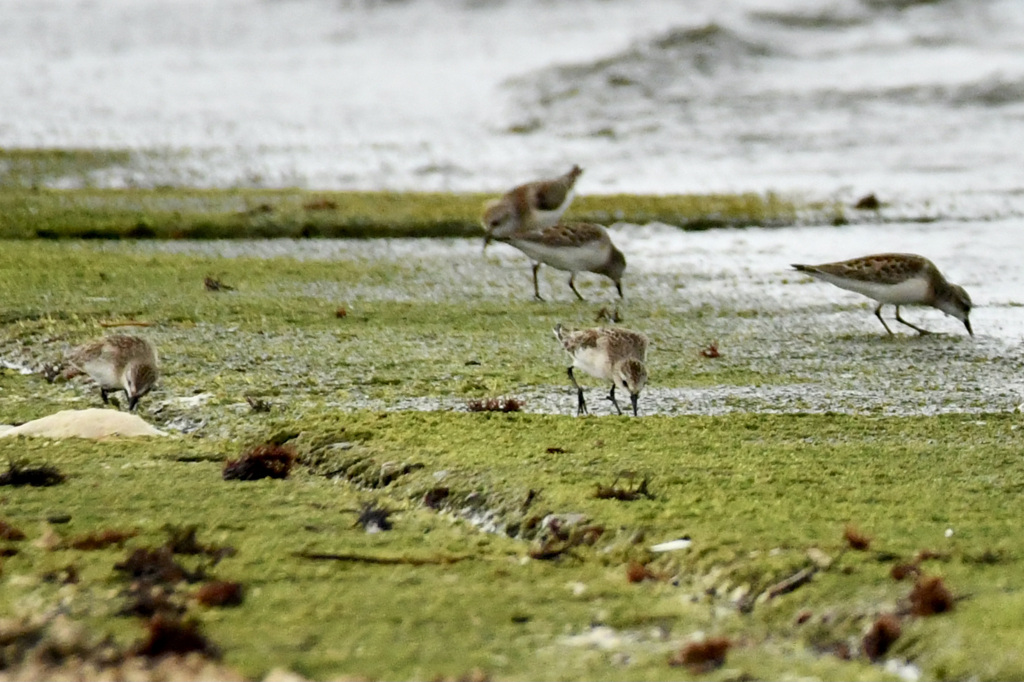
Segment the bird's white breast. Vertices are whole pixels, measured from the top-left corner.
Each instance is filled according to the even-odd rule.
[[[122,378],[115,370],[114,364],[110,362],[101,360],[88,361],[82,365],[82,369],[98,384],[105,389],[118,389],[123,388]]]
[[[591,271],[604,265],[608,260],[608,248],[605,243],[596,241],[578,246],[549,246],[538,242],[514,239],[509,242],[532,259],[559,269],[573,272],[586,271]]]
[[[916,276],[896,284],[885,284],[839,277],[825,273],[815,273],[816,276],[839,287],[859,293],[885,304],[917,304],[926,303],[931,299],[932,293],[930,284],[927,278],[922,276]]]
[[[580,348],[573,354],[573,366],[588,374],[597,378],[611,381],[611,367],[606,353],[596,347],[589,347],[585,348]]]

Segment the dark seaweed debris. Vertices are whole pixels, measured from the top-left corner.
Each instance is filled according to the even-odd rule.
[[[226,462],[222,474],[224,480],[244,480],[248,481],[266,478],[282,479],[287,478],[295,461],[296,455],[292,449],[278,445],[267,443],[255,447],[245,452],[238,458]]]
[[[515,398],[490,398],[483,400],[476,399],[468,401],[467,408],[470,412],[499,412],[508,413],[521,411],[523,405],[522,401]]]
[[[135,646],[133,653],[151,658],[155,658],[171,654],[184,654],[196,652],[215,659],[220,657],[220,652],[202,633],[196,621],[184,621],[158,614],[149,621],[146,638]]]
[[[731,641],[724,637],[715,637],[696,642],[691,642],[685,645],[674,655],[669,659],[669,666],[686,666],[692,674],[699,675],[704,674],[724,664],[726,654],[731,646]]]
[[[203,585],[196,593],[195,598],[200,604],[210,607],[237,606],[243,602],[243,587],[241,583],[230,581],[213,581]]]
[[[65,476],[53,466],[45,465],[35,467],[25,466],[19,462],[10,461],[8,465],[8,470],[0,475],[0,486],[21,486],[44,487],[60,484],[65,480]]]
[[[367,533],[374,533],[391,530],[393,526],[389,518],[391,512],[384,508],[377,506],[370,502],[363,507],[357,520],[357,524],[362,526]]]

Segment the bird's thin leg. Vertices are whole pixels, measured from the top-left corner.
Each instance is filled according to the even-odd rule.
[[[615,387],[614,382],[611,387],[609,395],[607,397],[613,404],[617,411],[619,415],[623,414],[621,409],[615,397]]]
[[[538,271],[541,264],[540,262],[536,262],[532,264],[532,268],[533,282],[535,290],[535,294],[534,299],[540,301],[545,301],[542,297],[539,292],[538,277]]]
[[[922,335],[925,335],[930,333],[929,331],[919,327],[902,319],[899,312],[899,306],[895,305],[896,313],[895,319],[905,325],[908,326],[917,331]]]
[[[578,407],[577,416],[586,415],[587,413],[587,409],[585,403],[584,395],[582,387],[576,382],[573,372],[573,367],[569,365],[567,372],[569,378],[576,389],[578,394]]]
[[[572,272],[569,281],[569,285],[571,289],[580,301],[585,301],[584,297],[578,292],[574,285],[575,272]]]
[[[111,392],[101,387],[100,391],[103,404],[105,405],[109,404],[109,400],[108,395]]]
[[[882,318],[881,311],[884,304],[880,303],[875,310],[875,316],[879,319],[883,326],[889,334],[889,335],[893,335],[893,333],[886,323],[884,319]]]

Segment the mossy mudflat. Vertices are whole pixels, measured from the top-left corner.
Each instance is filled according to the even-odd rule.
[[[989,406],[971,378],[1015,371],[1012,361],[956,336],[889,340],[872,333],[839,338],[811,323],[803,329],[723,303],[712,309],[673,296],[683,281],[636,273],[628,290],[647,294],[620,305],[626,323],[652,334],[652,383],[641,399],[642,417],[575,417],[562,354],[549,333],[553,324],[594,325],[608,293],[605,283],[583,281],[588,304],[572,301],[560,274],[549,303],[531,302],[528,269],[461,255],[467,244],[420,242],[414,258],[394,242],[360,249],[339,242],[322,258],[290,257],[287,243],[258,245],[17,241],[0,251],[0,358],[34,370],[73,344],[136,320],[160,348],[164,372],[159,389],[141,402],[141,413],[159,426],[186,434],[168,440],[92,442],[0,439],[0,461],[52,464],[69,478],[57,487],[3,489],[0,517],[29,535],[4,562],[0,606],[6,615],[62,610],[125,647],[142,636],[139,618],[116,615],[125,606],[127,582],[113,567],[133,550],[166,542],[166,526],[196,526],[200,541],[238,550],[214,565],[204,557],[183,557],[186,568],[244,584],[246,597],[239,607],[211,610],[187,598],[198,585],[181,584],[177,597],[231,664],[255,679],[280,665],[316,679],[344,675],[397,679],[456,678],[479,671],[496,679],[677,679],[690,673],[667,662],[696,633],[728,636],[734,644],[713,679],[809,677],[880,679],[896,677],[860,654],[861,638],[879,613],[898,613],[904,631],[887,656],[915,663],[926,677],[1004,679],[1024,674],[1018,651],[1022,548],[1013,505],[1024,481],[1016,414],[888,416],[869,408],[858,414],[769,414],[755,395],[835,378],[840,386],[903,388],[920,380],[922,402],[941,400],[938,387],[955,380]],[[0,421],[21,421],[100,400],[88,382],[48,383],[39,375],[0,368]],[[266,439],[295,447],[299,463],[287,480],[223,482],[222,461]],[[911,581],[895,582],[890,571],[923,553],[919,571],[942,578],[954,596],[952,612],[926,617],[907,614]],[[745,389],[753,414],[669,416],[687,400],[672,393],[704,387]],[[64,539],[106,529],[139,530],[123,547],[91,551],[37,546],[49,518]],[[467,400],[505,395],[524,396],[527,413],[466,413]],[[369,502],[392,512],[393,530],[369,535],[355,521]],[[844,550],[848,524],[873,538],[867,551]],[[811,566],[821,566],[809,581],[771,599],[766,595]],[[688,534],[691,549],[659,555],[651,545]],[[626,579],[630,561],[644,564],[652,577],[635,584]],[[223,249],[258,252],[264,246],[278,257],[218,257]],[[609,414],[598,387],[586,382],[597,415]],[[610,488],[641,493],[631,502],[597,494]],[[699,351],[717,338],[722,356],[711,361]],[[271,411],[255,412],[245,396],[264,398]],[[54,580],[73,565],[79,582]],[[425,412],[400,411],[403,404],[433,407]]]
[[[100,175],[105,168],[138,164],[142,154],[123,151],[0,149],[0,238],[187,239],[290,237],[294,238],[435,237],[474,237],[482,235],[479,219],[484,203],[509,188],[497,188],[495,193],[466,194],[377,191],[319,191],[296,189],[252,189],[204,190],[176,187],[153,189],[104,189]],[[740,194],[649,196],[623,195],[592,195],[578,197],[566,218],[608,224],[619,221],[642,223],[658,221],[687,229],[790,225],[810,216],[828,222],[835,221],[843,209],[835,204],[807,204],[769,192]]]
[[[498,679],[672,679],[681,674],[667,665],[668,657],[696,631],[731,637],[735,644],[719,677],[808,675],[879,680],[884,675],[858,658],[859,639],[874,617],[906,607],[911,584],[891,579],[891,568],[926,549],[936,556],[920,563],[924,573],[941,576],[957,598],[953,612],[927,618],[904,616],[904,634],[890,654],[912,658],[928,675],[1002,680],[1020,674],[1023,663],[1011,642],[1019,633],[1021,540],[1004,506],[1022,485],[1013,416],[989,417],[983,425],[958,417],[877,420],[846,416],[764,416],[582,419],[555,416],[439,413],[355,413],[289,423],[302,432],[293,442],[307,464],[286,481],[223,482],[220,458],[235,454],[238,444],[195,439],[100,443],[0,440],[0,455],[49,462],[68,476],[68,482],[51,488],[7,490],[2,517],[31,536],[5,563],[4,610],[10,614],[60,597],[73,615],[127,643],[140,636],[138,622],[115,615],[122,602],[109,596],[119,583],[112,567],[134,547],[160,545],[167,525],[196,525],[202,541],[238,550],[208,570],[218,578],[242,581],[248,594],[242,606],[220,611],[189,605],[231,664],[256,677],[281,664],[316,679],[341,674],[400,679],[462,675],[477,667]],[[70,517],[57,531],[66,538],[110,527],[140,530],[125,548],[91,552],[33,547],[43,518]],[[528,559],[547,514],[584,515],[600,536],[550,560]],[[648,478],[651,497],[629,502],[595,498],[595,489],[627,473]],[[767,600],[766,591],[810,565],[812,547],[835,560],[795,591]],[[368,500],[392,510],[393,530],[368,536],[354,519]],[[490,511],[517,522],[519,540],[480,531],[466,521]],[[377,489],[356,473],[389,463],[418,465]],[[842,551],[848,523],[874,538],[866,552]],[[73,563],[82,577],[75,586],[59,588],[42,577]],[[650,545],[685,534],[693,540],[692,549],[658,556]],[[664,579],[628,583],[628,561],[639,561]],[[443,485],[448,494],[437,511],[424,505],[425,494]],[[849,663],[833,654],[844,646],[853,652]],[[342,450],[325,447],[336,441],[353,445]],[[960,444],[966,428],[972,444]]]

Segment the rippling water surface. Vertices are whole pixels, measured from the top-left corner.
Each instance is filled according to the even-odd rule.
[[[631,2],[627,0],[408,0],[404,2],[321,0],[84,0],[63,2],[3,2],[0,29],[0,146],[99,146],[174,153],[96,177],[99,184],[183,184],[494,191],[535,175],[559,172],[575,161],[586,167],[581,192],[785,191],[849,201],[869,191],[918,213],[950,217],[988,218],[1022,213],[1019,152],[1024,145],[1024,5],[1010,0],[708,0]]]

